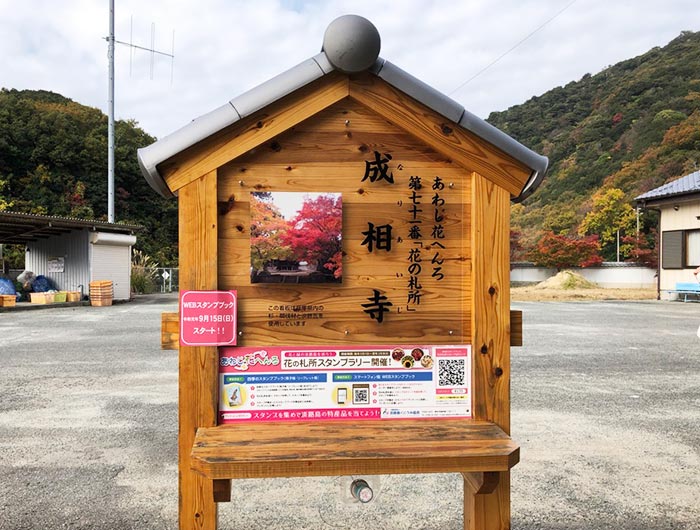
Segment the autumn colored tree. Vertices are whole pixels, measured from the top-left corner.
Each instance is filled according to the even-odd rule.
[[[603,261],[599,254],[600,246],[597,235],[577,238],[563,235],[557,235],[550,231],[544,233],[537,243],[536,247],[528,253],[528,259],[539,266],[561,269],[568,267],[586,267],[599,264]]]
[[[288,230],[280,236],[282,244],[290,248],[293,258],[298,261],[306,261],[310,264],[316,265],[317,270],[329,270],[337,280],[342,277],[342,196],[328,194],[305,199],[301,208],[290,222]]]
[[[272,203],[269,197],[262,194],[252,193],[250,202],[251,222],[251,267],[258,272],[263,271],[265,263],[277,259],[289,259],[292,255],[292,249],[282,241],[282,237],[289,228],[289,224],[284,218],[277,207]]]
[[[579,235],[595,234],[599,236],[604,257],[612,261],[616,256],[616,245],[618,234],[622,236],[631,234],[634,230],[636,217],[635,211],[626,199],[623,191],[617,188],[612,188],[604,191],[600,191],[593,196],[593,208],[585,217],[579,227]],[[623,256],[632,248],[627,248],[622,252]]]
[[[623,244],[631,248],[628,254],[628,261],[644,265],[651,268],[658,268],[658,231],[652,228],[649,234],[641,234],[623,237]]]
[[[515,262],[522,261],[525,257],[525,250],[523,247],[521,239],[523,234],[518,230],[511,228],[510,233],[510,261]]]

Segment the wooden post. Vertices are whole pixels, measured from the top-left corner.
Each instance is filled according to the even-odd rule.
[[[191,347],[181,346],[179,352],[179,426],[178,449],[179,489],[179,530],[215,530],[217,526],[217,508],[214,499],[213,483],[191,470],[190,455],[197,428],[215,426],[217,421],[218,355],[216,347]],[[179,192],[179,290],[215,290],[217,286],[217,184],[217,175],[215,170],[181,188]]]
[[[510,431],[510,354],[509,237],[510,198],[507,191],[474,172],[472,190],[472,249],[479,249],[472,254],[473,265],[472,270],[473,300],[471,329],[474,358],[473,390],[475,419],[492,421],[509,435]],[[482,530],[506,530],[510,528],[510,471],[500,473],[498,484],[492,493],[482,493],[465,477],[465,508],[474,511],[465,516],[465,529]]]

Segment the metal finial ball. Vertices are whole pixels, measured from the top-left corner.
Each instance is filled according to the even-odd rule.
[[[379,33],[375,26],[368,19],[355,15],[344,15],[331,22],[325,32],[323,43],[323,49],[330,63],[337,69],[345,73],[358,73],[370,68],[375,62],[379,55],[381,41]]]

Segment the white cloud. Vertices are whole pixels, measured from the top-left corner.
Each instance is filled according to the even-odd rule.
[[[382,56],[441,91],[448,94],[566,6],[571,0],[481,0],[459,1],[437,0],[258,0],[254,1],[232,0],[116,0],[116,38],[128,43],[133,14],[133,43],[148,47],[151,43],[151,22],[156,22],[156,49],[169,52],[175,30],[175,55],[172,85],[170,60],[156,55],[152,80],[150,54],[136,50],[131,61],[128,47],[116,46],[116,117],[136,119],[147,132],[161,137],[258,84],[319,52],[326,26],[340,14],[354,13],[367,17],[377,26],[382,37]],[[700,31],[700,11],[692,0],[578,0],[564,12],[475,79],[451,96],[482,118],[582,76],[667,43],[683,30]],[[107,110],[107,66],[108,0],[32,0],[22,3],[12,0],[0,0],[0,57],[4,58],[0,75],[0,87],[56,91],[79,102]]]

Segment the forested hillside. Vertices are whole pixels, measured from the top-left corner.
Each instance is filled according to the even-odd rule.
[[[584,222],[587,214],[612,202],[629,205],[634,197],[669,181],[697,170],[700,164],[700,33],[684,32],[665,47],[655,48],[643,55],[614,65],[595,75],[585,75],[581,80],[559,87],[503,112],[492,113],[488,121],[528,146],[550,158],[550,169],[542,186],[530,199],[513,208],[513,226],[523,234],[524,245],[531,244],[545,231],[568,235],[596,234],[596,223]],[[641,217],[647,231],[655,221],[654,215],[645,214]],[[634,225],[627,209],[623,231]]]
[[[2,89],[0,93],[0,209],[28,213],[107,220],[107,117],[98,109],[84,106],[60,95],[46,91],[22,91]],[[175,264],[177,257],[177,202],[159,197],[148,185],[141,174],[135,150],[156,140],[131,121],[116,121],[115,128],[115,217],[117,221],[143,225],[146,229],[138,235],[137,247],[161,264]]]
[[[595,75],[589,75],[502,112],[492,113],[488,121],[528,146],[550,158],[550,169],[542,186],[524,204],[513,207],[513,226],[525,251],[532,249],[548,234],[547,244],[560,244],[552,236],[599,236],[604,259],[614,258],[616,232],[630,236],[636,229],[636,218],[630,202],[637,195],[696,170],[700,164],[700,33],[684,32],[665,47],[656,48],[639,57],[616,64]],[[106,219],[106,189],[107,118],[100,110],[84,106],[52,92],[0,90],[0,209],[54,215]],[[162,199],[148,187],[139,170],[135,149],[155,141],[132,121],[119,121],[116,125],[116,156],[115,209],[117,220],[146,226],[137,246],[161,265],[177,263],[177,201]],[[654,214],[641,215],[642,231],[649,232],[656,222]],[[624,257],[635,257],[628,243],[623,249]],[[543,246],[541,253],[552,253]]]

